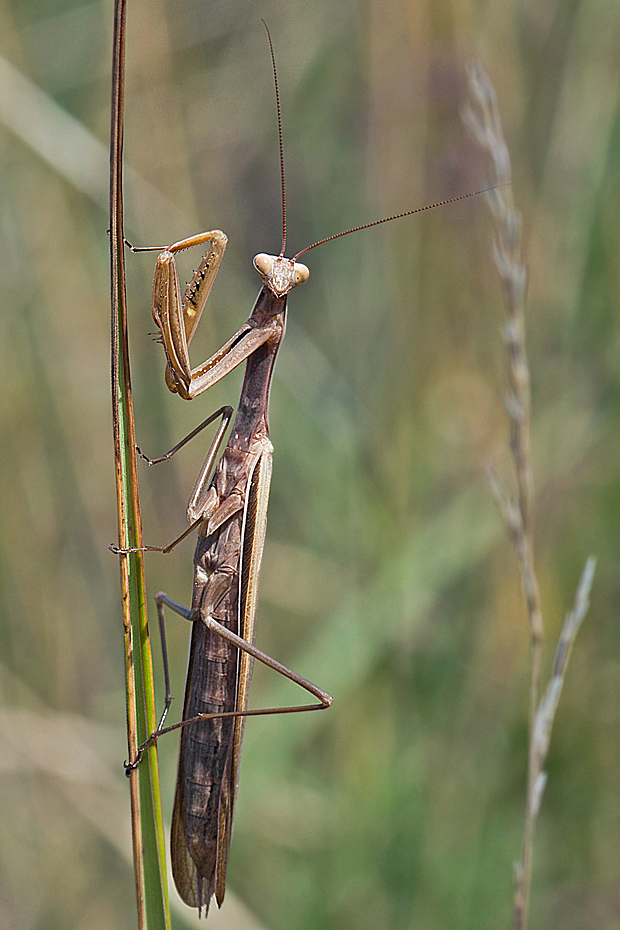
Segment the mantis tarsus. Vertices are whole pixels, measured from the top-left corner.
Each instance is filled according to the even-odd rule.
[[[167,359],[166,382],[170,390],[189,400],[206,390],[242,362],[247,363],[238,409],[227,445],[211,477],[211,471],[233,409],[221,407],[159,461],[168,458],[207,425],[221,416],[221,423],[196,482],[186,511],[190,528],[166,547],[143,547],[167,552],[197,527],[192,606],[187,609],[160,592],[156,598],[164,648],[164,606],[193,622],[183,717],[181,723],[163,727],[170,701],[168,670],[165,659],[166,705],[158,728],[127,767],[128,772],[137,766],[144,748],[165,732],[182,727],[179,765],[171,834],[172,869],[177,889],[186,904],[207,910],[213,893],[221,906],[232,830],[245,716],[312,710],[331,706],[332,697],[253,646],[258,579],[264,540],[273,448],[269,439],[268,402],[274,363],[284,334],[288,291],[309,279],[309,269],[297,260],[303,252],[343,235],[441,205],[434,204],[375,221],[319,240],[290,259],[285,258],[286,218],[281,120],[274,52],[268,32],[274,74],[279,130],[283,217],[282,250],[278,256],[259,253],[253,263],[264,283],[248,320],[221,349],[195,369],[191,368],[188,348],[222,260],[227,240],[222,231],[214,230],[177,242],[161,252],[156,263],[152,310]],[[318,702],[303,706],[247,711],[247,695],[254,657],[306,689]],[[205,243],[205,255],[181,299],[175,253]],[[449,203],[474,195],[468,194],[441,203]]]

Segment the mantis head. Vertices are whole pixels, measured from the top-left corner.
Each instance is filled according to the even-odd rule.
[[[297,262],[293,259],[288,259],[283,256],[275,256],[260,252],[253,260],[254,266],[263,281],[276,297],[283,297],[294,287],[308,280],[310,272],[306,265]]]

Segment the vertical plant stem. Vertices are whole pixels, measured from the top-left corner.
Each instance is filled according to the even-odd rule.
[[[126,0],[115,0],[114,19],[110,169],[110,224],[112,335],[112,399],[119,538],[119,548],[139,547],[143,545],[136,469],[136,454],[127,329],[122,188],[122,167]],[[139,923],[140,930],[169,930],[170,924],[165,863],[165,845],[156,746],[152,746],[141,763],[130,775],[131,820]],[[125,654],[128,743],[129,759],[134,758],[138,747],[156,727],[152,661],[148,629],[142,552],[120,555],[120,566]]]
[[[530,631],[531,656],[527,787],[521,862],[515,868],[514,891],[514,930],[526,930],[534,828],[536,816],[535,796],[540,772],[540,760],[536,751],[534,731],[541,690],[543,623],[538,582],[533,553],[533,478],[531,455],[531,410],[530,377],[525,346],[525,317],[527,274],[521,251],[521,220],[512,198],[510,157],[503,135],[494,89],[480,67],[474,64],[470,71],[470,87],[474,104],[464,115],[469,129],[491,157],[497,188],[488,195],[497,226],[493,255],[505,291],[507,315],[504,331],[508,363],[508,391],[505,400],[511,427],[510,448],[514,465],[516,488],[516,505],[511,500],[491,464],[487,466],[492,491],[504,519],[517,554]]]
[[[593,557],[587,560],[577,591],[573,608],[567,615],[559,639],[551,677],[545,692],[541,697],[542,658],[544,629],[538,581],[534,561],[533,534],[533,479],[531,449],[531,413],[530,378],[525,346],[525,299],[527,272],[522,258],[520,236],[521,221],[512,200],[510,158],[503,136],[494,89],[479,65],[473,63],[470,73],[470,88],[473,104],[464,113],[465,121],[474,136],[491,158],[498,187],[489,197],[497,226],[494,248],[494,259],[506,293],[507,317],[504,333],[507,348],[509,389],[505,400],[511,427],[510,448],[513,460],[516,488],[516,504],[503,485],[493,465],[486,464],[490,487],[506,525],[517,555],[530,630],[531,658],[527,787],[521,861],[514,867],[513,930],[526,930],[531,879],[534,831],[546,782],[545,765],[555,716],[573,643],[588,608],[595,567]]]

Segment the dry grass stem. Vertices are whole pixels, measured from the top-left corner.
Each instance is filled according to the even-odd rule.
[[[595,562],[591,557],[586,564],[572,610],[567,616],[558,644],[552,678],[541,699],[541,681],[544,626],[534,556],[533,533],[533,476],[531,450],[531,401],[530,378],[525,343],[525,306],[527,275],[521,248],[521,219],[512,198],[510,157],[503,135],[494,88],[479,65],[472,62],[469,73],[470,104],[463,113],[466,124],[474,137],[488,154],[492,164],[492,183],[499,186],[487,196],[497,226],[492,255],[506,294],[507,319],[502,331],[507,349],[508,387],[505,403],[511,426],[510,450],[514,466],[515,496],[506,489],[492,462],[485,465],[489,486],[505,524],[517,556],[526,605],[531,637],[530,714],[527,790],[521,861],[514,868],[514,930],[526,930],[534,829],[547,777],[543,769],[548,750],[553,722],[564,680],[567,663],[575,637],[587,609]]]

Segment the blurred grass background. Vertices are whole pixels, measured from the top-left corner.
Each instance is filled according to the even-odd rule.
[[[248,723],[226,902],[213,927],[482,930],[510,925],[512,863],[520,853],[526,763],[528,640],[515,560],[479,468],[489,454],[508,473],[501,292],[489,254],[492,224],[482,197],[330,243],[309,254],[310,283],[291,295],[287,338],[279,356],[271,404],[274,474],[259,610],[258,645],[332,692],[336,706],[325,714]],[[275,103],[262,15],[272,28],[282,93],[289,219],[289,254],[341,228],[483,187],[486,165],[461,124],[465,59],[476,54],[495,84],[513,163],[530,269],[528,342],[533,381],[537,556],[547,627],[547,661],[588,553],[599,558],[590,613],[579,636],[556,723],[535,853],[531,927],[620,927],[618,516],[620,497],[620,296],[618,6],[610,1],[482,4],[301,0],[294,3],[135,0],[129,6],[126,233],[135,243],[163,245],[203,229],[222,227],[231,243],[193,350],[195,364],[224,342],[248,315],[259,286],[250,261],[257,251],[280,249],[280,213]],[[126,786],[122,643],[117,562],[106,548],[116,537],[109,385],[107,187],[111,3],[22,0],[0,6],[1,459],[0,624],[0,926],[8,930],[134,927],[135,919]],[[161,349],[149,338],[152,256],[128,256],[131,343],[138,440],[150,455],[161,454],[220,403],[236,403],[240,372],[191,405],[166,392]],[[171,463],[142,473],[145,542],[166,543],[184,527],[184,506],[204,452],[199,443]],[[173,555],[147,557],[150,604],[158,588],[187,603],[190,597],[192,541]],[[168,625],[177,716],[180,711],[189,629],[174,617]],[[256,668],[252,693],[254,707],[299,698],[287,685]],[[178,740],[161,742],[164,800],[170,817]],[[180,903],[173,916],[178,928],[196,925],[192,913]]]

